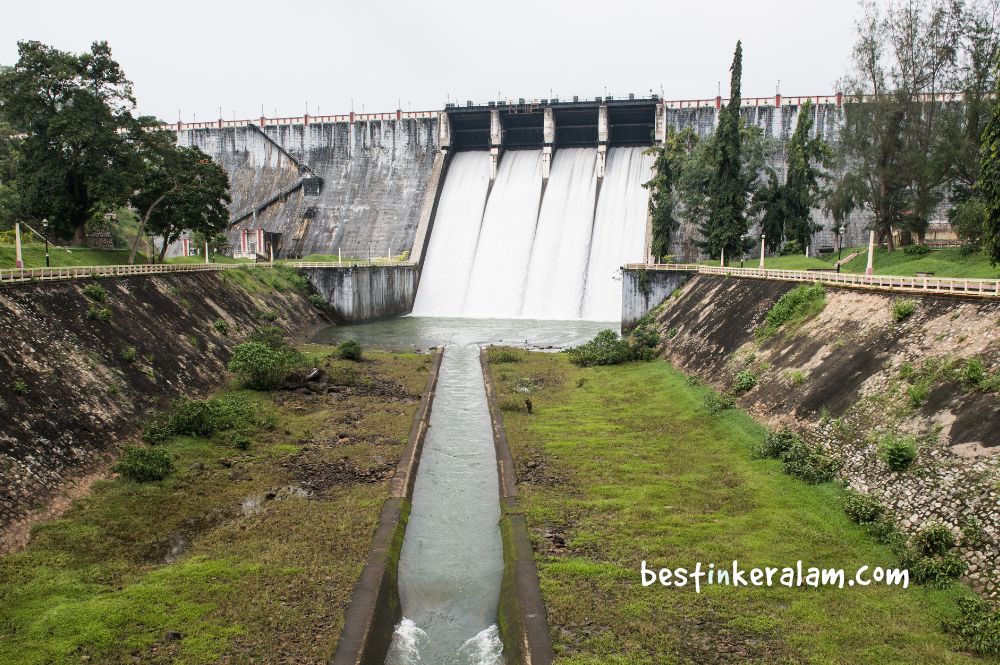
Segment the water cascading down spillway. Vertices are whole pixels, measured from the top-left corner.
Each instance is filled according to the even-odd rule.
[[[440,340],[447,344],[399,561],[399,590],[403,617],[394,632],[386,664],[502,665],[503,648],[495,621],[504,566],[495,454],[484,386],[478,363],[479,344],[487,340],[516,339],[541,344],[555,342],[587,321],[619,321],[621,305],[619,268],[627,262],[643,261],[648,193],[641,185],[649,179],[653,160],[638,147],[610,148],[603,181],[598,182],[596,148],[563,148],[556,152],[547,186],[542,186],[541,150],[510,150],[503,155],[495,181],[491,184],[489,152],[460,152],[453,157],[442,191],[412,315],[466,319],[441,321],[449,333]],[[483,319],[529,319],[533,321],[496,321],[497,336],[483,337]]]

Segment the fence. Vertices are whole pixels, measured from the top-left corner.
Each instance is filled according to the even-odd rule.
[[[80,279],[104,277],[117,277],[242,269],[254,267],[270,268],[276,265],[284,265],[295,268],[325,268],[381,266],[414,267],[416,263],[396,261],[382,258],[369,261],[330,261],[318,262],[288,261],[276,263],[190,264],[121,265],[10,269],[0,270],[0,285],[30,282]]]
[[[637,269],[696,272],[698,273],[748,278],[821,283],[852,288],[889,290],[913,293],[1000,298],[1000,280],[994,279],[957,278],[924,276],[869,275],[820,271],[782,270],[712,266],[693,264],[627,264],[626,269]]]

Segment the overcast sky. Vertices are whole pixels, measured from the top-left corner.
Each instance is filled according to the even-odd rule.
[[[847,66],[858,8],[854,0],[634,1],[549,0],[489,2],[474,0],[380,1],[287,0],[224,2],[219,0],[37,1],[6,3],[0,28],[0,64],[15,62],[17,40],[39,40],[64,50],[83,51],[93,40],[107,40],[134,85],[140,111],[169,121],[218,118],[220,105],[226,119],[269,115],[302,115],[308,101],[310,113],[346,113],[349,109],[375,111],[440,109],[448,99],[485,101],[498,98],[573,96],[648,94],[651,89],[671,99],[714,98],[720,80],[727,95],[728,69],[737,38],[744,42],[743,96],[772,96],[779,81],[783,95],[828,94]]]

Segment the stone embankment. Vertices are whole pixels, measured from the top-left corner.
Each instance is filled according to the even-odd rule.
[[[1000,395],[994,390],[1000,379],[980,386],[969,382],[966,367],[980,363],[987,379],[1000,375],[1000,303],[929,296],[904,296],[828,288],[824,310],[801,326],[761,340],[756,334],[774,303],[797,284],[787,282],[736,279],[698,275],[657,311],[664,358],[722,391],[730,391],[737,373],[748,372],[755,378],[754,387],[738,398],[737,403],[773,428],[789,427],[821,446],[841,462],[841,477],[851,487],[877,497],[891,512],[898,526],[909,534],[932,522],[946,524],[958,536],[970,583],[990,597],[1000,598]],[[878,454],[880,441],[890,437],[912,437],[919,449],[914,463],[903,472],[891,471]],[[914,313],[899,321],[893,314],[894,304],[903,299],[914,302]]]
[[[94,473],[104,469],[125,438],[138,432],[150,412],[165,406],[175,397],[199,395],[228,381],[225,369],[233,345],[264,324],[303,332],[326,321],[300,292],[273,290],[258,282],[252,293],[222,273],[198,273],[86,280],[10,286],[0,290],[0,451],[0,552],[16,548],[25,540],[30,524],[54,511],[67,498],[84,491]]]

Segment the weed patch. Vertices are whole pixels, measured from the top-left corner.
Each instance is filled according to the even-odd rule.
[[[765,339],[774,335],[783,327],[787,330],[793,330],[821,312],[825,308],[826,300],[826,291],[824,286],[820,284],[798,286],[781,296],[768,312],[763,325],[755,331],[758,339]]]

